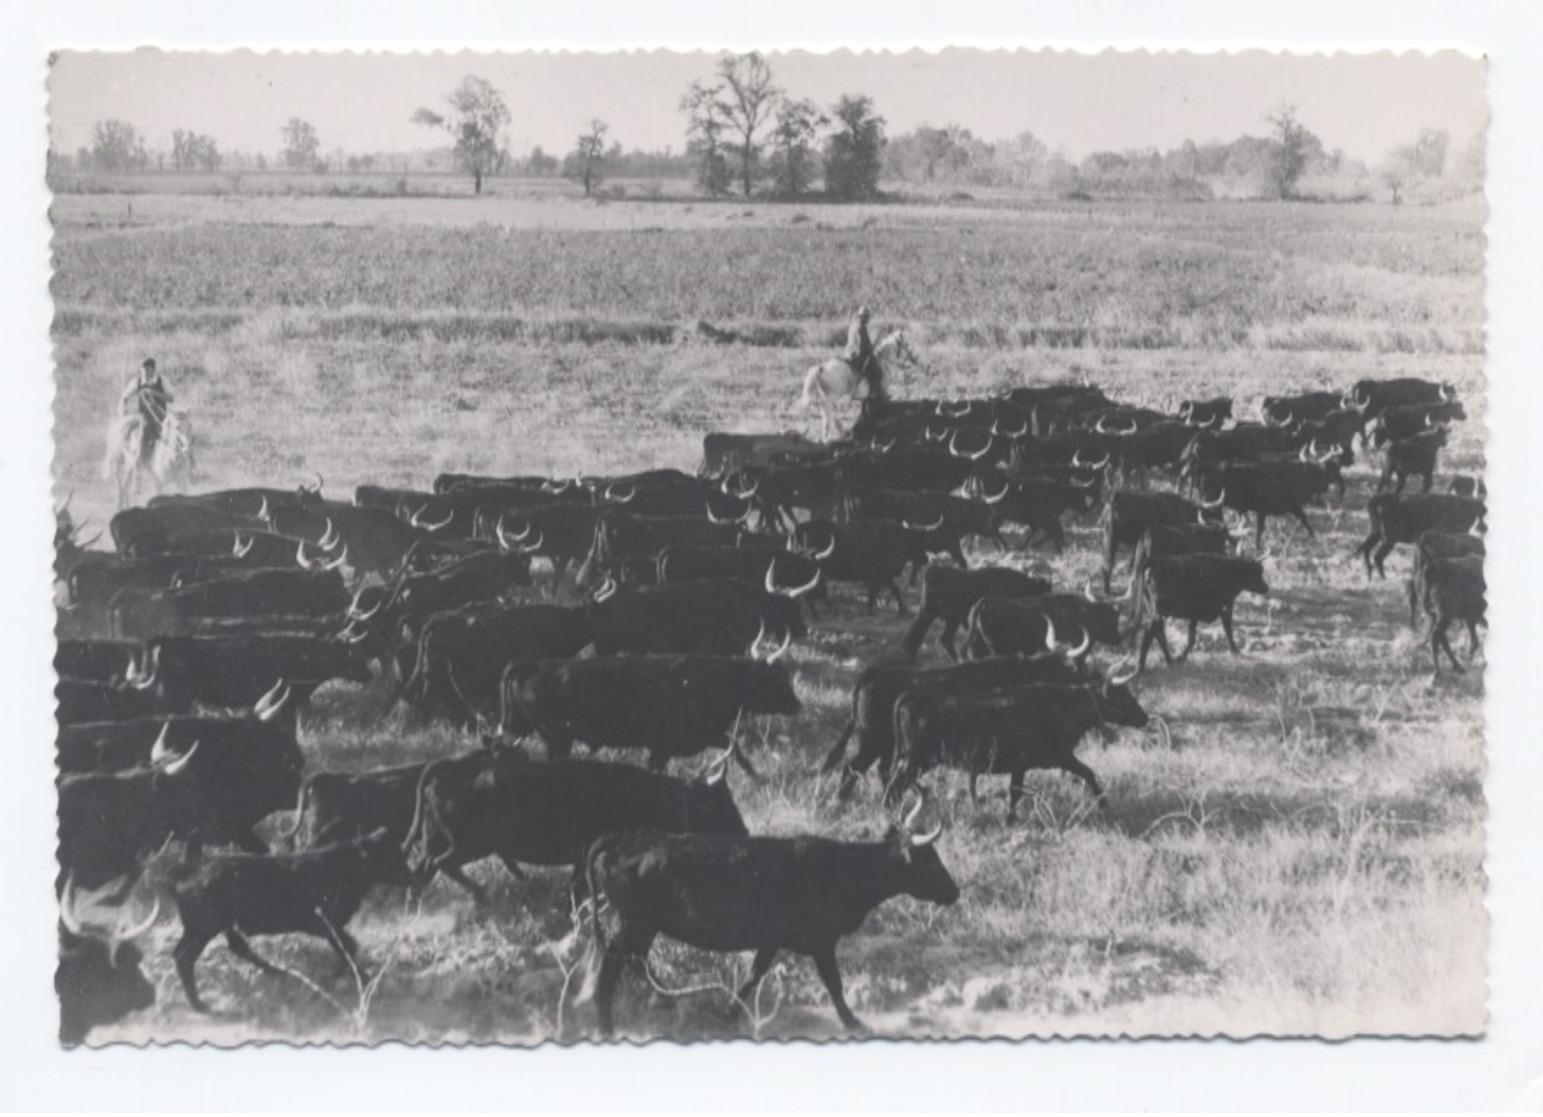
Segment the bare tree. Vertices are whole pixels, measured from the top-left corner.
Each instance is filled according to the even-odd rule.
[[[741,185],[744,196],[749,197],[758,173],[762,147],[758,134],[769,119],[783,92],[773,84],[770,67],[759,52],[753,52],[721,60],[718,69],[722,94],[717,110],[738,138],[737,152]]]
[[[1282,103],[1267,118],[1274,129],[1277,148],[1273,164],[1269,170],[1269,177],[1276,194],[1282,198],[1294,197],[1297,183],[1313,156],[1322,152],[1322,142],[1297,118],[1295,105]]]
[[[688,115],[688,150],[696,162],[698,185],[714,198],[728,192],[730,177],[723,134],[731,127],[721,108],[720,96],[722,91],[720,86],[693,82],[682,97],[679,108]]]
[[[605,157],[605,136],[609,129],[608,124],[599,118],[594,118],[587,124],[587,130],[579,135],[572,156],[575,176],[581,179],[586,197],[591,196],[593,186],[598,183],[602,163]]]
[[[457,165],[473,175],[474,192],[480,196],[484,175],[496,169],[500,160],[501,145],[500,134],[512,118],[502,94],[485,79],[469,74],[447,98],[452,110],[449,117],[428,108],[419,108],[410,120],[415,123],[446,130],[454,140],[454,155]]]

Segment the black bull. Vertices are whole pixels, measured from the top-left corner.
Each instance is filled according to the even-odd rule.
[[[1008,568],[988,567],[967,570],[930,564],[923,570],[921,603],[917,615],[903,642],[907,658],[914,661],[932,624],[941,618],[944,626],[938,640],[951,660],[958,660],[955,638],[959,629],[966,624],[970,609],[987,594],[1016,599],[1040,597],[1051,592],[1051,581]]]
[[[851,712],[841,734],[825,758],[821,771],[830,773],[840,764],[843,770],[837,798],[848,799],[858,780],[876,763],[887,786],[891,778],[897,754],[894,721],[896,701],[915,688],[930,688],[942,694],[962,694],[1027,683],[1073,683],[1085,680],[1084,672],[1064,657],[1052,652],[1029,657],[997,657],[944,667],[920,668],[898,665],[875,665],[864,670],[854,686]],[[857,747],[852,757],[842,764],[850,740],[856,735]]]
[[[646,749],[650,769],[662,771],[670,758],[692,756],[706,750],[736,746],[729,738],[744,714],[792,715],[802,708],[785,669],[779,664],[717,656],[621,656],[565,663],[529,676],[516,689],[517,702],[525,720],[546,743],[551,758],[567,758],[576,739],[592,748]],[[749,771],[747,758],[735,747],[735,755]]]
[[[440,760],[428,765],[419,780],[414,817],[404,846],[409,872],[424,881],[437,872],[450,872],[489,856],[497,856],[514,873],[521,864],[579,867],[596,837],[613,830],[643,827],[666,832],[693,832],[743,835],[747,832],[720,763],[704,778],[686,780],[629,766],[578,760],[496,767],[488,777],[487,770]],[[481,899],[481,889],[463,878],[462,883]]]

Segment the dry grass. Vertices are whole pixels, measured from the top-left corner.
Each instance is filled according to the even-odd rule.
[[[896,378],[897,395],[992,391],[1032,379],[1088,374],[1115,394],[1160,404],[1226,390],[1246,409],[1267,393],[1404,373],[1453,380],[1471,404],[1447,467],[1482,469],[1481,222],[1472,211],[1235,205],[990,211],[929,228],[897,209],[866,234],[796,228],[676,229],[666,235],[457,228],[416,200],[426,226],[312,228],[174,219],[119,230],[80,222],[65,198],[57,246],[57,481],[100,523],[109,497],[98,475],[103,420],[121,376],[152,353],[195,415],[208,486],[299,481],[320,470],[334,496],[361,482],[425,485],[438,470],[604,472],[665,464],[694,468],[707,429],[782,429],[808,422],[792,410],[801,370],[825,353],[840,310],[859,299],[912,326],[929,369]],[[1022,823],[1007,827],[1000,779],[978,812],[948,774],[931,785],[950,825],[940,847],[964,894],[948,911],[897,900],[841,948],[853,1008],[882,1034],[1478,1032],[1484,1021],[1482,677],[1430,676],[1428,652],[1406,628],[1399,576],[1369,586],[1349,553],[1364,533],[1370,473],[1358,467],[1344,509],[1310,511],[1320,537],[1272,528],[1271,602],[1241,604],[1242,659],[1207,632],[1189,665],[1150,671],[1139,688],[1154,725],[1081,752],[1110,790],[1109,809],[1096,813],[1069,777],[1036,773]],[[370,963],[385,970],[364,1013],[349,980],[313,989],[256,974],[213,946],[201,968],[206,998],[229,1012],[206,1034],[177,990],[166,953],[178,932],[171,919],[151,939],[159,1005],[112,1036],[531,1042],[558,1035],[558,1001],[572,945],[562,874],[538,873],[524,886],[487,864],[495,916],[478,923],[458,890],[436,884],[419,912],[404,911],[400,894],[379,894],[357,925]],[[814,770],[842,723],[852,678],[904,630],[892,611],[866,618],[856,597],[838,593],[838,616],[790,655],[805,713],[755,733],[762,785],[736,778],[736,794],[754,832],[876,835],[886,821],[871,783],[842,811]],[[832,1037],[836,1022],[809,964],[785,958],[753,1015],[726,997],[746,962],[660,944],[651,975],[673,998],[635,982],[620,1015],[639,1035]],[[323,692],[302,736],[314,767],[356,770],[469,746],[450,731],[358,726],[383,693]],[[1067,554],[1010,555],[1076,586],[1095,566],[1093,524],[1077,525]],[[781,332],[777,345],[707,346],[685,329],[700,318]],[[318,977],[332,964],[324,944],[289,938],[258,945],[289,968]],[[1071,348],[1013,332],[1032,323],[1085,331]],[[564,1016],[565,1039],[586,1033],[591,1015]]]

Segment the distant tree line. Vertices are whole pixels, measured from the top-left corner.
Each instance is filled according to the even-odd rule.
[[[1269,128],[1225,143],[1185,141],[1177,147],[1095,151],[1076,161],[1026,130],[1006,140],[986,141],[959,124],[924,125],[891,138],[870,97],[850,94],[825,107],[782,90],[759,52],[721,58],[710,80],[691,82],[678,104],[687,121],[684,149],[625,150],[598,116],[584,123],[570,151],[560,157],[536,146],[521,158],[509,149],[506,130],[512,115],[501,93],[486,80],[470,74],[445,98],[448,111],[420,108],[411,121],[445,134],[447,146],[409,153],[324,151],[316,126],[296,116],[284,122],[276,155],[221,150],[214,137],[189,129],[173,129],[169,149],[152,150],[134,124],[117,118],[96,122],[89,146],[49,154],[48,170],[104,173],[289,170],[323,174],[457,170],[470,176],[476,193],[489,175],[565,177],[593,196],[607,179],[688,179],[709,196],[825,197],[839,201],[877,198],[880,181],[961,191],[996,188],[1046,197],[1206,199],[1216,197],[1297,198],[1329,179],[1367,196],[1378,186],[1395,205],[1411,197],[1440,197],[1476,190],[1483,182],[1485,152],[1483,132],[1454,154],[1447,132],[1430,128],[1389,152],[1375,170],[1326,146],[1289,105],[1279,105],[1261,120]]]

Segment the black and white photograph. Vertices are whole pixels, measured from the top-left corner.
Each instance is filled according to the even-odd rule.
[[[1487,60],[1477,51],[694,50],[449,53],[172,49],[59,49],[47,66],[52,374],[58,1044],[606,1045],[614,1042],[1114,1037],[1482,1037],[1489,1026],[1485,840]]]

